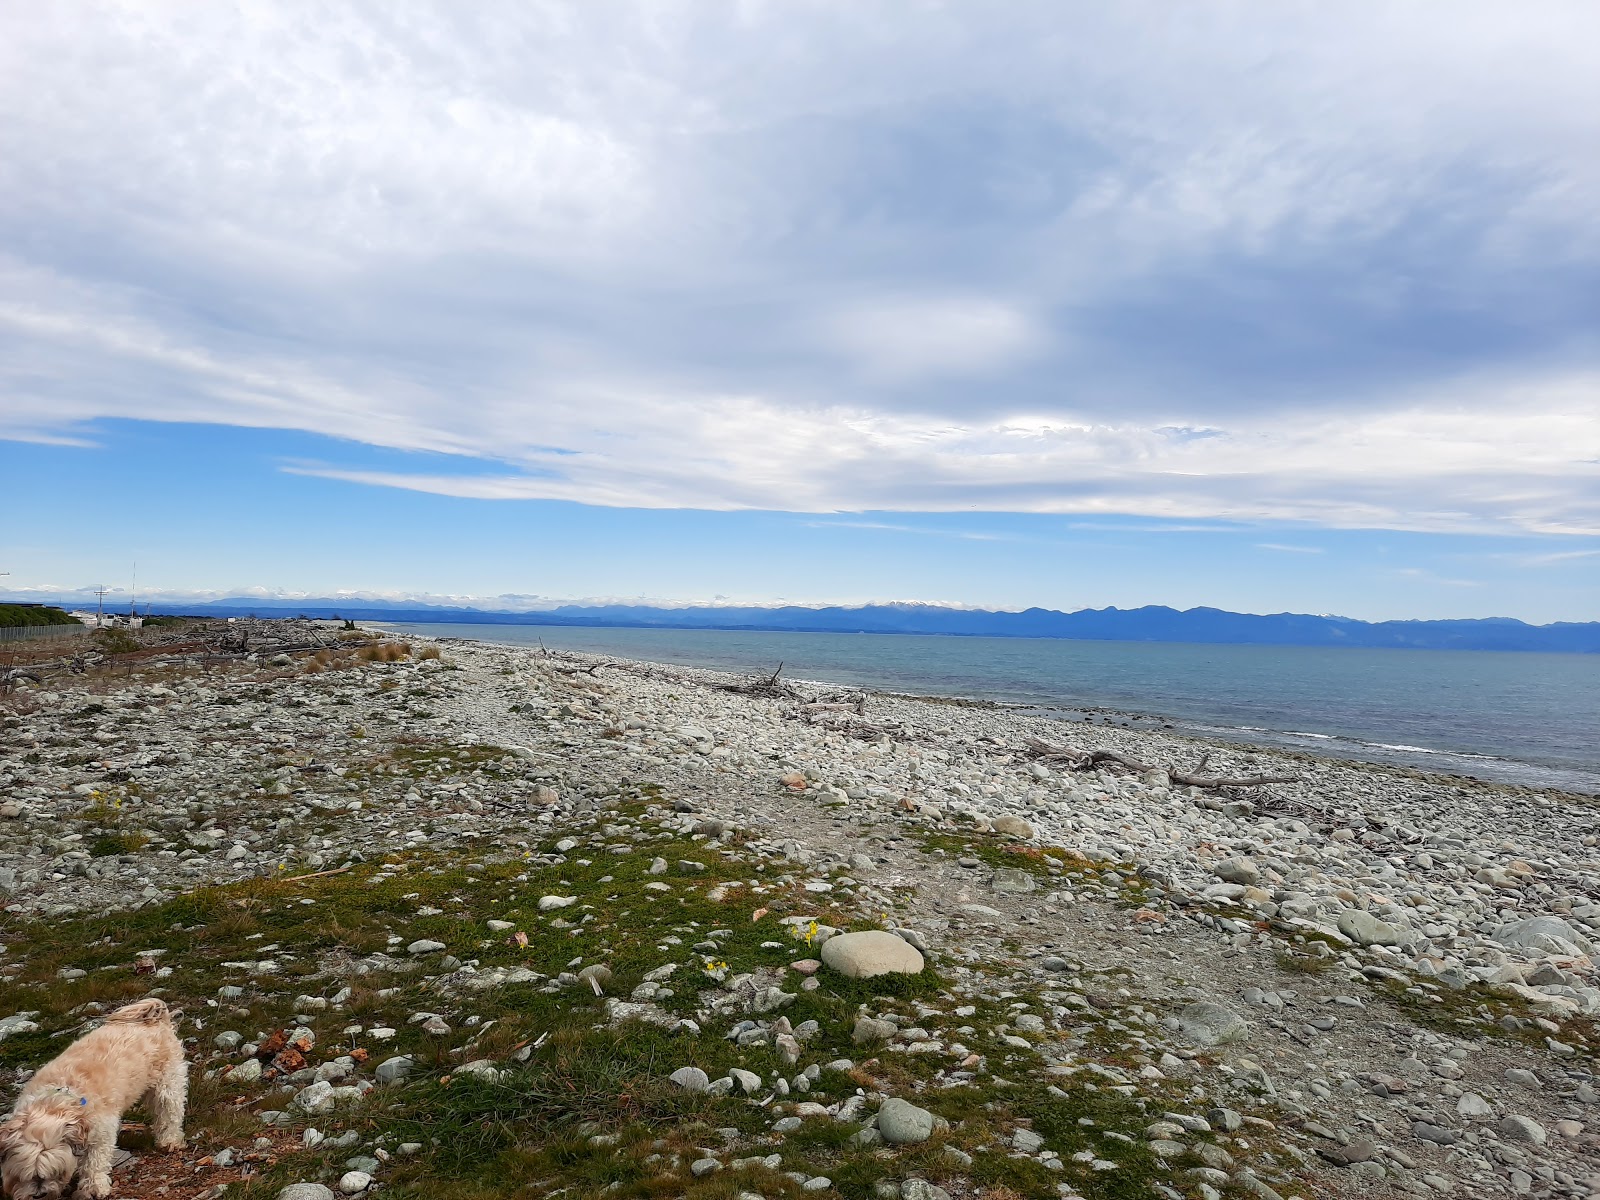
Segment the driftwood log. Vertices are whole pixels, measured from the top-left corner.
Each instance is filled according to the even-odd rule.
[[[754,676],[738,682],[713,685],[720,690],[742,695],[793,700],[802,700],[803,698],[796,688],[779,678],[785,664],[781,660],[770,675]]]
[[[1075,770],[1088,770],[1105,763],[1115,764],[1135,773],[1164,772],[1173,784],[1210,790],[1257,787],[1301,781],[1297,775],[1222,776],[1201,774],[1209,760],[1209,755],[1204,756],[1189,772],[1153,764],[1147,764],[1115,751],[1102,749],[1080,752],[1056,746],[1037,738],[1029,738],[1027,747],[1039,759]]]

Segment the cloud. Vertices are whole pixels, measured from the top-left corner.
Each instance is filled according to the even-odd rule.
[[[1277,552],[1304,554],[1321,554],[1325,552],[1322,548],[1278,543],[1257,543],[1255,548]]]
[[[804,522],[808,527],[828,529],[844,528],[939,537],[961,540],[992,542],[1010,542],[1030,540],[1016,534],[994,532],[957,530],[871,521],[827,520]]]
[[[1526,567],[1543,567],[1567,565],[1600,556],[1600,548],[1515,556],[1518,565]]]
[[[1484,586],[1484,581],[1478,580],[1444,577],[1424,568],[1396,568],[1386,572],[1393,577],[1436,585],[1458,588],[1475,588]]]
[[[913,297],[853,304],[825,320],[822,331],[824,342],[855,362],[868,378],[899,383],[946,375],[977,375],[1011,366],[1038,349],[1043,335],[1026,314],[1001,302],[982,298]]]
[[[0,437],[78,445],[107,417],[304,429],[371,445],[457,455],[462,470],[372,471],[338,461],[285,464],[293,473],[484,500],[542,498],[601,505],[822,512],[1015,510],[1193,523],[1296,520],[1324,526],[1600,534],[1600,353],[1591,313],[1600,267],[1600,105],[1594,102],[1600,15],[1576,4],[1530,20],[1501,6],[1427,2],[1358,15],[1289,5],[1268,12],[1061,4],[1020,0],[1003,10],[870,3],[658,9],[625,21],[609,3],[391,7],[379,4],[188,9],[13,7],[0,22],[0,303]]]

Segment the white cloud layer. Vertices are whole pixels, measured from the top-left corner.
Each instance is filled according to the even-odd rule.
[[[702,5],[595,2],[508,5],[29,5],[0,13],[0,436],[72,444],[104,417],[304,429],[384,447],[468,456],[460,472],[375,470],[352,461],[289,464],[290,471],[457,496],[707,509],[1013,511],[1304,521],[1333,526],[1600,534],[1600,345],[1592,312],[1600,258],[1600,14],[1587,5],[1412,4],[1367,10],[1282,6],[842,3]]]

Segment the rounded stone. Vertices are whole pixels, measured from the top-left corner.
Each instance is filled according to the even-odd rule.
[[[991,827],[995,833],[1023,840],[1031,840],[1034,836],[1034,830],[1030,823],[1020,817],[1012,815],[1005,815],[996,819],[991,823]]]
[[[1494,1114],[1493,1108],[1482,1096],[1472,1092],[1466,1092],[1459,1097],[1456,1106],[1458,1115],[1464,1118],[1474,1120],[1484,1120],[1492,1118]]]
[[[1260,870],[1252,859],[1242,856],[1235,856],[1220,861],[1213,866],[1213,874],[1224,881],[1241,885],[1254,886],[1261,884]]]
[[[994,891],[1017,894],[1025,894],[1037,890],[1037,880],[1031,872],[1020,868],[1001,867],[996,869],[991,879],[991,886]]]
[[[1337,921],[1337,928],[1344,936],[1361,945],[1398,945],[1402,939],[1401,931],[1389,923],[1360,909],[1349,909],[1340,914]]]
[[[375,1071],[375,1076],[378,1082],[386,1084],[398,1082],[406,1078],[414,1068],[414,1060],[408,1056],[394,1056],[379,1064]]]
[[[695,1092],[705,1092],[711,1083],[706,1072],[698,1067],[687,1066],[678,1069],[669,1076],[671,1082],[688,1091]]]
[[[1193,1044],[1204,1046],[1217,1046],[1242,1040],[1248,1032],[1248,1025],[1241,1016],[1225,1006],[1214,1002],[1197,1002],[1187,1006],[1178,1014],[1182,1035]]]
[[[826,966],[850,978],[869,978],[884,974],[916,974],[923,970],[924,960],[921,953],[900,937],[885,931],[864,931],[834,935],[823,945],[820,956]]]
[[[276,1200],[334,1200],[334,1194],[332,1190],[322,1184],[312,1183],[296,1183],[281,1189],[277,1195]]]
[[[1546,1129],[1536,1121],[1526,1116],[1518,1114],[1506,1115],[1499,1123],[1497,1129],[1501,1136],[1510,1141],[1527,1143],[1541,1146],[1546,1144],[1548,1136]]]
[[[364,1171],[356,1170],[347,1171],[339,1180],[339,1191],[346,1195],[356,1195],[365,1191],[371,1186],[373,1179],[371,1175]]]
[[[877,1127],[885,1142],[894,1145],[918,1143],[927,1140],[932,1134],[935,1127],[935,1115],[900,1098],[892,1098],[885,1101],[879,1109]]]

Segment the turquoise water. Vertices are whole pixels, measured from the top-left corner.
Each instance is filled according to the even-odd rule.
[[[1074,720],[1089,708],[1163,719],[1187,731],[1538,786],[1600,793],[1600,655],[1346,649],[897,635],[431,624],[395,628],[521,646],[537,645],[739,672],[770,671],[781,659],[787,677],[913,693],[972,697],[1039,705]]]

